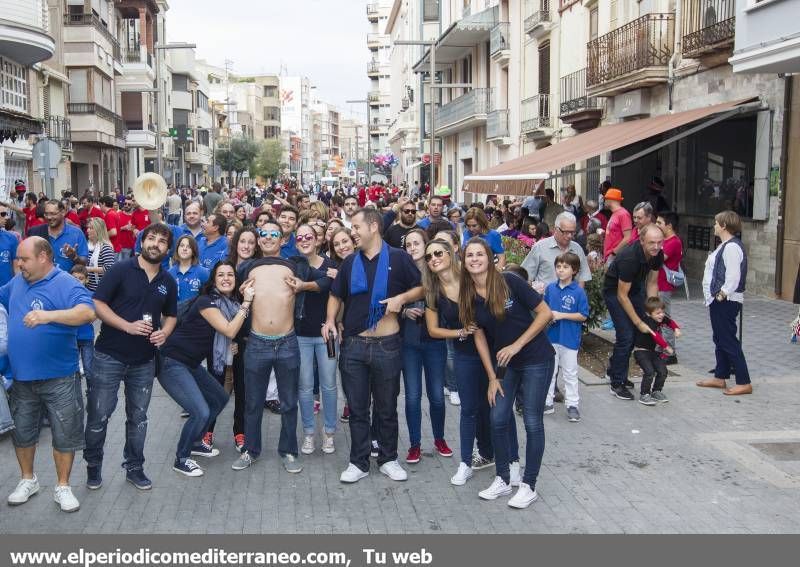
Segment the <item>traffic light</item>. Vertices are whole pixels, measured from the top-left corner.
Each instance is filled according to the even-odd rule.
[[[178,128],[172,127],[173,128],[169,128],[169,136],[174,139],[177,139],[178,137]]]
[[[169,136],[173,139],[177,141],[184,142],[193,139],[192,129],[185,126],[178,126],[169,128]]]

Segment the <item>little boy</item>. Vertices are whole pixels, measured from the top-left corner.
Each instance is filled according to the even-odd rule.
[[[93,363],[94,357],[94,329],[92,323],[88,323],[79,327],[77,331],[77,342],[80,360],[83,370],[83,374],[88,383],[92,376]],[[88,279],[88,271],[84,265],[75,264],[71,269],[70,272],[82,285],[86,286]]]
[[[589,303],[586,293],[574,279],[580,270],[580,259],[574,252],[567,252],[556,257],[554,264],[558,281],[550,284],[545,289],[544,298],[553,313],[553,322],[548,330],[548,336],[556,351],[554,372],[547,396],[544,414],[554,414],[554,389],[559,369],[561,366],[565,385],[565,404],[567,408],[567,417],[570,422],[580,422],[579,406],[578,353],[581,341],[582,323],[589,317]]]
[[[642,319],[652,330],[648,333],[637,331],[634,348],[634,356],[643,373],[641,385],[639,403],[649,406],[670,401],[662,391],[667,375],[666,359],[675,353],[660,332],[664,326],[672,329],[676,338],[682,336],[679,326],[665,314],[665,305],[662,299],[658,297],[649,297],[645,303],[645,315]]]

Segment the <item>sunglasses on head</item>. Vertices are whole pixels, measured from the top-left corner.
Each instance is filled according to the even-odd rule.
[[[308,234],[310,235],[300,235],[296,236],[296,242],[312,241],[316,240],[316,236],[312,235]]]
[[[439,258],[443,257],[443,255],[447,252],[444,250],[435,250],[430,253],[426,253],[424,257],[426,262],[429,262],[433,257]]]
[[[259,229],[258,232],[259,236],[265,238],[270,238],[277,239],[281,237],[281,232],[276,230],[269,230]]]

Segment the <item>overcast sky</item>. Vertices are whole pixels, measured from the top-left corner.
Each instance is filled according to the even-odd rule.
[[[318,98],[336,104],[347,116],[351,113],[364,122],[367,113],[364,105],[345,104],[346,99],[364,99],[370,86],[365,67],[371,56],[366,46],[366,36],[370,25],[366,18],[366,2],[361,0],[170,0],[167,15],[167,38],[169,42],[189,42],[197,44],[197,57],[222,67],[225,59],[232,59],[234,72],[241,74],[271,73],[280,74],[282,64],[288,76],[308,76],[317,88]]]

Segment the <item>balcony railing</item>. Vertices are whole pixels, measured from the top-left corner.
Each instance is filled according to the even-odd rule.
[[[435,117],[436,119],[436,128],[441,129],[461,121],[474,117],[488,114],[491,104],[492,89],[488,88],[478,88],[472,90],[444,105],[436,109]]]
[[[378,61],[373,60],[373,61],[368,62],[367,69],[367,74],[369,75],[378,74],[380,69],[380,65]]]
[[[521,101],[521,131],[524,133],[547,128],[552,128],[552,120],[550,110],[551,96],[545,92]]]
[[[510,136],[509,129],[509,112],[506,108],[499,110],[494,110],[487,115],[487,122],[486,126],[487,130],[487,139],[505,138]]]
[[[113,55],[114,59],[120,61],[120,47],[118,42],[111,32],[95,14],[74,14],[66,13],[64,16],[64,26],[92,26],[100,32],[112,45]]]
[[[127,47],[122,49],[123,62],[128,63],[137,63],[141,62],[141,49],[139,45],[134,47]]]
[[[379,3],[370,3],[372,4],[367,4],[366,9],[367,16],[369,21],[374,21],[378,19],[379,13]]]
[[[72,147],[71,136],[71,128],[69,119],[61,116],[50,115],[44,122],[45,132],[48,138],[59,144],[62,149],[69,151]]]
[[[674,14],[647,14],[589,42],[587,46],[588,57],[587,86],[596,86],[624,76],[630,73],[652,67],[666,66],[673,52],[674,38]]]
[[[735,2],[731,0],[707,0],[703,2],[688,0],[683,0],[683,15],[682,19],[683,51],[689,57],[705,52],[712,51],[718,47],[729,44],[733,41],[735,33]]]
[[[586,68],[580,70],[560,78],[561,89],[560,116],[572,114],[583,110],[594,109],[600,109],[599,102],[597,97],[588,97],[586,93]]]
[[[368,48],[372,49],[376,49],[380,47],[381,41],[381,34],[375,33],[368,33],[367,36],[367,44]]]
[[[550,0],[529,0],[528,3],[527,16],[524,23],[524,28],[527,34],[536,27],[540,25],[551,21],[550,6]]]
[[[116,137],[121,138],[124,136],[125,124],[121,116],[115,113],[111,110],[97,103],[68,103],[67,109],[70,114],[82,115],[83,114],[92,114],[113,123],[115,127],[115,133]]]
[[[369,126],[369,130],[370,134],[378,134],[381,132],[382,126],[381,124],[370,124]]]
[[[509,32],[510,24],[507,22],[500,22],[491,30],[490,39],[490,55],[494,55],[499,52],[505,50],[510,49],[510,43]]]
[[[155,126],[151,123],[144,124],[142,120],[138,121],[126,120],[124,123],[124,130],[147,130],[155,133]]]
[[[376,104],[380,102],[380,98],[381,98],[380,92],[371,92],[369,93],[368,94],[368,102],[371,104]]]

